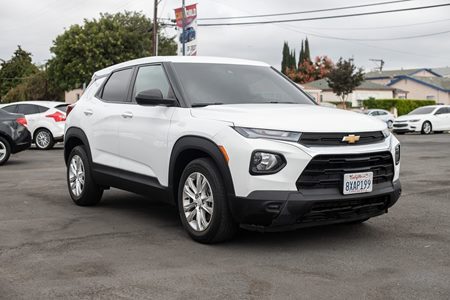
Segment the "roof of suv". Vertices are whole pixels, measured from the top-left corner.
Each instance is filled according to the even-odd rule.
[[[109,74],[114,70],[126,67],[149,63],[167,62],[182,63],[199,63],[222,64],[235,64],[242,65],[263,66],[267,67],[271,66],[263,62],[241,59],[227,58],[219,57],[197,56],[155,56],[151,57],[147,57],[133,60],[121,63],[105,68],[94,73],[94,77],[101,77]]]
[[[24,101],[8,103],[2,103],[1,106],[15,105],[18,104],[28,104],[45,106],[50,108],[55,107],[61,105],[66,105],[68,104],[64,102],[54,101],[42,101],[36,100],[34,101]]]

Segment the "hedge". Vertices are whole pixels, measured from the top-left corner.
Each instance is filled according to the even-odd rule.
[[[424,106],[430,105],[434,105],[437,103],[433,100],[422,100],[400,99],[375,99],[371,98],[363,101],[363,106],[368,109],[384,109],[390,111],[393,107],[397,108],[398,115],[404,115],[419,107]]]

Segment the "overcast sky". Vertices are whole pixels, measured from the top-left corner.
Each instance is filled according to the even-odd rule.
[[[450,33],[434,36],[392,41],[352,41],[331,39],[330,37],[353,39],[386,39],[440,32],[450,30],[450,6],[433,9],[339,19],[277,24],[224,27],[202,27],[198,29],[199,55],[234,57],[261,60],[278,67],[280,66],[283,41],[288,41],[290,46],[299,52],[301,39],[308,36],[312,56],[327,55],[333,59],[353,57],[357,65],[361,66],[368,70],[376,65],[368,59],[374,58],[386,60],[385,69],[450,66]],[[32,53],[35,63],[42,63],[51,57],[50,48],[54,39],[72,24],[82,23],[84,19],[98,17],[101,12],[113,13],[128,10],[136,10],[152,16],[152,0],[0,0],[0,59],[9,59],[18,44]],[[305,1],[295,0],[186,0],[186,4],[198,3],[198,18],[289,12],[380,2],[386,0],[342,0],[338,1],[324,0]],[[341,11],[316,13],[296,17],[310,17],[369,11],[375,11],[447,3],[442,0],[416,0],[410,2]],[[181,0],[161,0],[158,17],[174,17],[173,9],[181,5]],[[167,34],[174,35],[174,30],[166,29]]]

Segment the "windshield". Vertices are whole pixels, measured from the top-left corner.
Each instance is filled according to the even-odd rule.
[[[428,114],[432,113],[435,109],[435,107],[420,107],[410,112],[409,115],[417,115]]]
[[[285,78],[269,67],[260,66],[225,64],[187,63],[174,63],[175,70],[180,79],[182,85],[192,106],[202,106],[216,104],[237,104],[260,103],[284,103],[307,104],[314,104],[309,98]]]

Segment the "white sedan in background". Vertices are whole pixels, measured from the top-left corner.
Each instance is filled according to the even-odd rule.
[[[0,106],[2,109],[12,113],[17,113],[25,115],[28,123],[28,128],[32,135],[33,141],[38,149],[45,150],[52,149],[55,143],[63,141],[66,116],[66,112],[67,104],[62,102],[50,101],[23,101],[21,102],[9,103]]]
[[[423,134],[429,134],[433,132],[441,132],[450,130],[450,105],[435,105],[433,106],[426,106],[420,107],[414,110],[408,114],[403,116],[398,117],[395,121],[393,127],[395,133],[402,134],[408,132],[420,132]]]
[[[369,110],[362,112],[365,114],[376,118],[386,123],[388,127],[388,128],[392,128],[394,123],[395,117],[393,114],[386,110],[380,109],[369,109]]]

